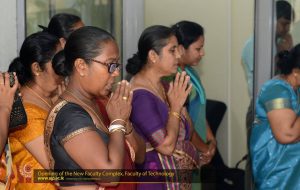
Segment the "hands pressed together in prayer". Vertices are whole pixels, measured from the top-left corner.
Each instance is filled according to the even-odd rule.
[[[173,111],[180,113],[183,106],[188,96],[192,89],[192,84],[189,84],[190,78],[187,74],[186,76],[186,72],[181,72],[183,73],[177,73],[174,81],[170,83],[170,86],[168,91],[167,94],[168,101],[170,105],[170,109]]]
[[[117,119],[125,120],[127,124],[128,123],[131,112],[132,107],[131,105],[133,93],[132,93],[130,84],[125,80],[120,81],[116,89],[112,94],[106,106],[107,113],[110,120],[113,121]],[[127,125],[125,126],[131,127],[131,125]]]

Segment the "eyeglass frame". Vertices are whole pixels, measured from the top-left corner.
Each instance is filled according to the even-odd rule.
[[[108,74],[109,73],[111,74],[117,70],[120,70],[120,66],[123,65],[117,62],[107,63],[103,62],[93,59],[89,59],[87,60],[93,61],[97,63],[101,64],[105,66],[107,66],[108,70]],[[116,65],[115,69],[112,71],[110,70],[112,69],[114,65]]]

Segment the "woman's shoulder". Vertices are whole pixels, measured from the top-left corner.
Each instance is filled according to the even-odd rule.
[[[271,79],[264,83],[261,89],[262,89],[262,91],[273,89],[274,90],[290,90],[288,91],[292,90],[292,87],[284,80],[278,77],[273,77],[275,78]]]
[[[60,108],[54,120],[53,130],[53,134],[56,136],[63,137],[68,135],[75,131],[82,130],[83,128],[92,130],[96,129],[93,121],[91,117],[86,110],[79,105],[74,103],[68,102],[67,102]],[[50,115],[51,117],[51,111],[50,113],[49,117]]]
[[[24,108],[26,112],[28,118],[29,116],[29,120],[32,117],[41,117],[45,118],[47,115],[48,111],[40,107],[39,106],[32,103],[26,102],[23,103],[24,107]]]
[[[77,120],[78,119],[90,119],[92,122],[92,119],[86,110],[79,105],[75,103],[70,102],[66,102],[66,104],[58,111],[56,119],[60,119],[72,121],[73,119]]]
[[[151,90],[145,87],[136,87],[132,89],[133,93],[133,97],[135,98],[140,97],[147,97],[151,98],[156,96],[154,92]]]
[[[294,93],[293,88],[284,80],[280,78],[276,77],[272,79],[263,84],[263,86],[262,86],[259,94],[259,98],[262,102],[267,101],[274,99],[281,98],[288,99],[292,97]]]

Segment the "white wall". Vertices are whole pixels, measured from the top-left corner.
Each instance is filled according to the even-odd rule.
[[[243,68],[240,60],[241,50],[247,38],[253,31],[253,19],[254,1],[250,0],[238,1],[240,0],[188,0],[190,1],[182,0],[145,0],[145,27],[156,24],[160,24],[169,26],[181,20],[190,20],[201,24],[205,29],[205,50],[206,54],[197,69],[201,77],[209,99],[216,99],[227,103],[228,110],[218,132],[218,145],[225,161],[232,166],[246,153],[246,140],[245,117],[249,100],[247,92],[247,84]]]
[[[230,88],[231,96],[230,94],[231,110],[231,138],[231,155],[232,153],[231,163],[234,164],[246,154],[246,125],[245,127],[246,114],[250,100],[248,93],[247,84],[245,74],[243,67],[241,63],[241,53],[246,40],[254,33],[254,1],[250,0],[246,0],[242,1],[238,0],[232,0],[231,3],[231,67]]]
[[[16,1],[14,0],[1,0],[0,17],[1,28],[0,33],[0,48],[1,46],[0,53],[0,71],[6,71],[11,60],[17,56],[17,31],[16,10]]]

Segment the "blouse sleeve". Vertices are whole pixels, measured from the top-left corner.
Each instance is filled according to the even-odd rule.
[[[287,108],[292,109],[292,95],[290,90],[288,87],[281,84],[276,84],[270,86],[265,89],[264,93],[261,94],[260,100],[262,104],[263,104],[266,111],[267,112],[278,109],[282,109]]]
[[[156,147],[160,145],[163,141],[166,135],[166,131],[165,127],[168,117],[160,108],[155,96],[149,92],[145,92],[145,90],[141,90],[138,92],[134,92],[132,106],[131,121],[138,132],[142,133],[141,135],[149,142],[151,143],[152,147]]]
[[[53,130],[53,134],[58,141],[59,141],[61,145],[64,145],[67,141],[76,136],[88,131],[93,131],[95,130],[95,126],[92,119],[86,111],[78,105],[69,103],[61,109],[56,118],[54,132]]]

